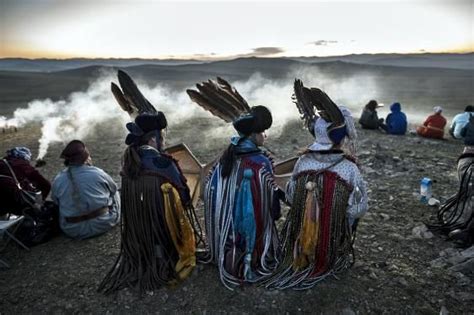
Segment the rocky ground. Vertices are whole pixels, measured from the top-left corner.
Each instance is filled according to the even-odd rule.
[[[353,268],[336,278],[331,278],[307,291],[270,291],[249,286],[231,292],[220,284],[215,267],[198,265],[190,279],[175,287],[161,289],[142,296],[129,288],[108,296],[98,294],[96,290],[105,273],[112,265],[119,250],[119,228],[99,237],[83,241],[75,241],[62,236],[26,251],[11,245],[0,255],[12,265],[10,269],[0,271],[0,314],[41,313],[267,313],[378,314],[465,314],[472,313],[474,302],[474,248],[461,251],[442,237],[423,230],[423,224],[437,209],[420,203],[418,197],[420,178],[427,177],[433,178],[433,195],[442,202],[457,190],[456,160],[462,150],[462,143],[451,140],[428,140],[411,135],[403,136],[390,136],[373,131],[359,130],[359,157],[362,170],[369,187],[370,209],[359,225],[356,246],[356,262]],[[169,128],[169,144],[184,141],[203,162],[212,160],[225,146],[229,132],[222,126],[210,129],[212,119],[195,119]],[[95,164],[110,173],[118,181],[124,133],[119,125],[111,123],[86,141],[91,151]],[[298,122],[286,124],[279,134],[269,134],[268,146],[279,159],[289,158],[311,141],[309,134],[301,129]],[[31,126],[14,133],[0,134],[0,153],[15,145],[27,145],[37,153],[39,126]],[[51,179],[61,167],[58,158],[62,145],[53,145],[46,158],[48,163],[41,171]]]

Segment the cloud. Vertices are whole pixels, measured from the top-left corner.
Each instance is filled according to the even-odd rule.
[[[253,48],[251,52],[247,53],[233,55],[227,56],[226,60],[227,59],[243,58],[252,57],[259,57],[270,56],[281,53],[285,52],[284,48],[278,47],[256,47],[258,48]]]
[[[285,50],[279,47],[257,47],[259,48],[254,48],[252,53],[249,53],[249,55],[256,56],[261,56],[272,55],[284,52]]]
[[[335,40],[316,40],[318,41],[313,41],[309,43],[310,45],[321,46],[326,46],[331,44],[335,44],[339,42]]]

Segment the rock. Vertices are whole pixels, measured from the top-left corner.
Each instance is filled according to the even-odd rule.
[[[381,213],[379,214],[381,218],[385,221],[389,220],[390,218],[390,216],[389,215],[384,213]],[[391,197],[393,196],[389,196],[393,199],[390,199],[390,200],[394,199]]]
[[[349,307],[345,308],[341,311],[341,313],[339,314],[344,315],[356,315],[356,313]]]
[[[443,268],[447,266],[447,264],[446,260],[442,257],[435,259],[430,262],[431,267],[438,268]]]
[[[427,229],[426,225],[422,224],[424,225],[417,226],[412,229],[412,234],[417,238],[425,239],[429,239],[433,237],[434,235]]]
[[[464,273],[474,273],[474,258],[472,258],[468,260],[453,266],[449,268],[449,270],[454,271],[456,271]]]
[[[457,265],[467,260],[468,258],[461,256],[463,255],[457,254],[446,258],[446,260],[449,264],[453,265]]]
[[[474,293],[470,292],[460,292],[458,293],[457,294],[457,299],[461,301],[467,302],[468,301],[474,301]]]
[[[447,249],[440,251],[439,254],[441,257],[450,256],[454,255],[460,252],[458,251],[460,250],[458,250],[454,248],[447,248]]]
[[[404,286],[408,286],[408,283],[406,279],[402,277],[398,277],[400,278],[396,278],[396,281],[400,284]]]
[[[472,258],[474,258],[474,246],[472,246],[462,251],[461,254],[463,257]]]
[[[449,313],[449,312],[445,306],[442,306],[439,313],[441,315],[448,315]]]

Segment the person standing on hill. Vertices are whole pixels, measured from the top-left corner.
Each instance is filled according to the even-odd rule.
[[[418,135],[428,138],[443,139],[444,135],[444,128],[447,122],[445,117],[442,116],[442,109],[439,105],[433,108],[434,114],[428,116],[423,125],[418,127],[416,131]]]
[[[406,133],[407,129],[407,118],[405,114],[401,111],[401,104],[397,102],[393,103],[390,107],[391,113],[386,117],[387,130],[386,130],[388,134],[400,135],[404,135]]]
[[[474,106],[470,105],[467,105],[465,109],[464,113],[457,114],[453,119],[449,132],[451,136],[455,139],[462,139],[461,131],[468,122],[471,115],[474,115]]]
[[[371,100],[364,108],[360,118],[359,122],[363,129],[371,129],[375,130],[380,128],[384,130],[388,129],[384,123],[384,119],[382,118],[379,119],[376,109],[379,105],[376,100]]]

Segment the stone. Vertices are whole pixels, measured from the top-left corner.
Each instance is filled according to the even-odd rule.
[[[441,315],[448,315],[449,313],[449,312],[445,306],[442,306],[439,313]]]
[[[474,273],[474,258],[472,258],[463,262],[453,266],[449,268],[449,270],[454,271],[456,271],[464,273]]]
[[[345,308],[341,311],[341,313],[339,314],[344,315],[356,315],[356,313],[349,307]]]
[[[472,258],[474,258],[474,246],[472,246],[462,251],[461,254],[463,257]]]

